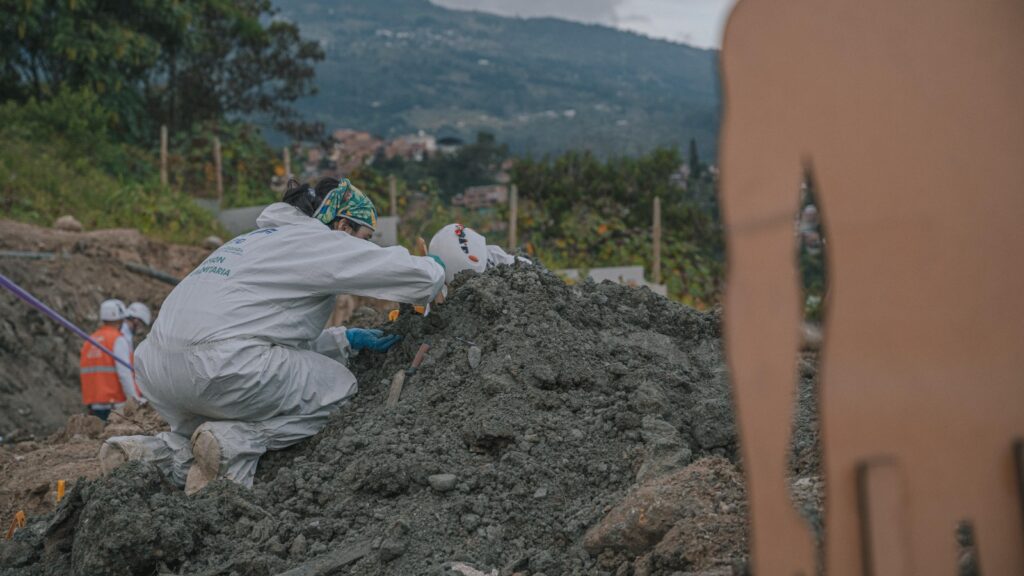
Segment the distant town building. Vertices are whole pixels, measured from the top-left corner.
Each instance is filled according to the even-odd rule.
[[[436,139],[431,135],[427,134],[421,129],[417,134],[401,136],[387,143],[384,149],[384,154],[386,158],[391,159],[397,157],[416,162],[421,162],[438,151],[438,144]]]
[[[458,152],[464,144],[463,140],[454,136],[447,136],[437,140],[438,151],[443,154],[454,154]]]
[[[453,206],[462,206],[469,209],[477,209],[490,208],[499,205],[508,203],[509,190],[507,186],[502,184],[491,185],[475,186],[466,188],[464,192],[453,197],[452,202]]]
[[[342,173],[347,173],[359,166],[372,163],[379,150],[384,146],[384,141],[367,132],[345,129],[339,129],[332,133],[332,146],[329,155],[333,167]]]

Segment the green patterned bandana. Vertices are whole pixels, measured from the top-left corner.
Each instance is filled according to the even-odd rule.
[[[376,230],[377,220],[377,212],[372,202],[362,191],[357,188],[347,179],[342,179],[337,187],[328,193],[318,210],[312,216],[329,226],[337,219],[343,217],[348,219],[359,225],[368,227],[372,230]]]

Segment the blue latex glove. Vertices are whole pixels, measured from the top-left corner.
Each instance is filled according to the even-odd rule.
[[[350,347],[354,350],[369,350],[377,352],[386,352],[401,339],[401,335],[395,335],[383,336],[382,330],[372,329],[348,328],[346,334]]]

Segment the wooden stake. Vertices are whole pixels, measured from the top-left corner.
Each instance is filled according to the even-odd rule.
[[[386,408],[391,409],[397,406],[397,404],[400,399],[406,377],[406,373],[405,370],[401,370],[393,376],[386,401]]]
[[[292,174],[291,169],[290,150],[288,146],[283,147],[283,158],[285,177],[286,181],[290,178]]]
[[[517,246],[517,231],[518,209],[518,189],[516,184],[512,184],[511,187],[509,201],[509,247],[510,251],[515,251]]]
[[[396,407],[400,399],[407,376],[413,375],[422,363],[430,348],[430,344],[422,343],[416,353],[409,369],[397,372],[393,377],[385,404],[387,409],[392,409]]]
[[[215,169],[217,200],[218,208],[223,207],[223,181],[222,168],[221,143],[218,137],[214,137],[213,146]]]
[[[166,125],[162,125],[160,133],[160,176],[161,184],[166,187],[169,181],[168,172],[168,129]]]
[[[653,230],[652,235],[653,247],[652,280],[654,284],[662,284],[661,267],[661,239],[662,235],[661,216],[661,208],[660,197],[655,197],[653,205]]]
[[[389,193],[390,215],[394,217],[398,216],[397,195],[397,183],[394,175],[389,175]]]

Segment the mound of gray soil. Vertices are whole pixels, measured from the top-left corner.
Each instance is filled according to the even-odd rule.
[[[289,450],[264,457],[253,490],[218,481],[192,499],[166,487],[147,465],[125,466],[108,478],[87,483],[59,508],[53,520],[38,519],[0,550],[0,574],[224,574],[334,574],[464,574],[467,567],[506,574],[608,574],[592,541],[584,548],[584,534],[638,486],[665,478],[704,456],[736,465],[736,433],[721,349],[718,314],[694,311],[649,292],[606,283],[569,286],[544,269],[503,267],[478,276],[462,275],[453,286],[448,301],[426,317],[406,313],[385,329],[405,335],[402,343],[386,355],[360,354],[351,366],[361,382],[359,395],[336,413],[323,433]],[[384,406],[393,374],[406,368],[423,342],[432,346],[420,370],[408,378],[396,409]],[[714,557],[683,562],[713,566]],[[735,478],[727,471],[708,478]],[[734,517],[727,531],[737,533]]]

